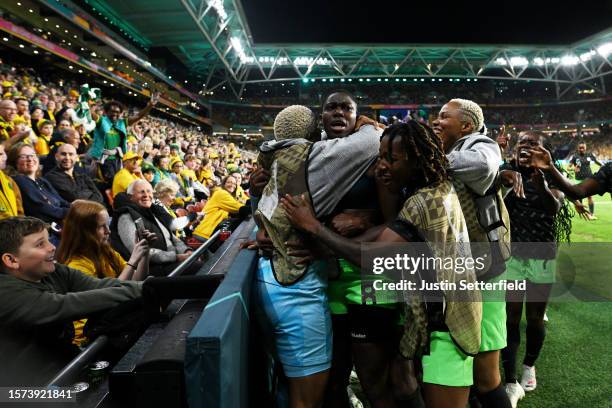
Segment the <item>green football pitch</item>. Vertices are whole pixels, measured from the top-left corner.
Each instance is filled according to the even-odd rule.
[[[547,335],[541,355],[536,364],[538,385],[536,390],[528,394],[517,406],[527,408],[553,408],[569,407],[612,408],[612,302],[554,302],[549,305],[548,312]],[[612,201],[609,194],[602,197],[594,196],[595,212],[598,219],[593,221],[584,221],[577,216],[573,218],[572,242],[586,247],[585,243],[595,243],[612,242]],[[586,279],[584,274],[579,274],[583,279],[576,278],[576,284],[591,292],[609,299],[612,292],[612,251],[599,250],[603,246],[612,250],[612,245],[595,244],[592,251],[585,250],[584,258],[572,259],[576,265],[588,269],[596,270],[599,275],[596,279]],[[524,356],[525,334],[524,320],[522,330],[522,346],[519,356]]]

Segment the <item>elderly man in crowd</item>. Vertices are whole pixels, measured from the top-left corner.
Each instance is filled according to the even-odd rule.
[[[150,243],[150,262],[149,271],[152,276],[163,276],[167,275],[186,259],[190,256],[192,251],[179,239],[173,233],[172,223],[173,219],[169,213],[159,206],[153,204],[153,189],[149,181],[138,179],[130,184],[127,189],[127,193],[121,193],[116,196],[114,204],[115,209],[111,229],[111,236],[112,246],[123,256],[129,256],[133,249],[137,232],[136,221],[140,218],[145,229],[156,234],[157,239]],[[202,263],[195,261],[183,274],[193,274],[200,269]]]
[[[48,173],[45,177],[62,197],[68,202],[72,202],[77,199],[84,199],[103,203],[103,198],[92,179],[86,174],[81,172],[75,171],[75,165],[78,159],[77,151],[72,144],[65,143],[59,146],[55,154],[55,159],[57,166]]]
[[[19,132],[15,128],[13,122],[17,115],[18,110],[16,105],[11,99],[5,99],[0,101],[0,142],[6,142],[6,147],[8,148],[12,145],[22,140],[30,135],[30,129]]]

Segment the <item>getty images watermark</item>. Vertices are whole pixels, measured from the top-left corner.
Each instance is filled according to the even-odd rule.
[[[483,281],[476,279],[479,271],[484,271],[487,265],[487,255],[479,257],[463,256],[452,257],[428,256],[422,253],[413,257],[407,253],[401,254],[397,253],[393,256],[387,257],[382,256],[374,257],[372,261],[372,275],[393,274],[399,274],[403,277],[409,275],[416,279],[409,279],[403,278],[398,281],[389,281],[385,279],[375,279],[372,284],[374,290],[427,291],[440,290],[444,291],[457,290],[526,290],[526,281],[514,281],[502,280],[491,282]],[[465,279],[437,279],[438,271],[450,271],[457,276],[466,275]],[[421,279],[422,272],[436,271],[436,280]]]
[[[543,243],[511,243],[505,256],[501,256],[502,251],[489,243],[421,243],[391,244],[372,243],[362,244],[361,270],[363,302],[371,304],[406,301],[411,296],[428,297],[445,301],[474,301],[474,292],[480,292],[487,301],[505,301],[509,298],[520,299],[530,284],[530,296],[526,301],[535,302],[612,301],[612,275],[609,270],[612,263],[612,243],[581,243],[565,244]]]

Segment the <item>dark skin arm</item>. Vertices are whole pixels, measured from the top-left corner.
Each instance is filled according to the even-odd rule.
[[[578,184],[572,184],[570,180],[563,176],[559,170],[553,165],[553,161],[549,151],[540,146],[527,150],[527,156],[519,158],[519,163],[522,165],[536,168],[548,173],[559,190],[571,197],[573,199],[580,199],[600,193],[601,186],[595,179],[589,178]]]
[[[152,109],[158,102],[160,97],[159,93],[152,93],[151,98],[147,105],[134,116],[127,118],[127,125],[130,126],[134,124],[142,119],[147,116]]]
[[[501,183],[506,187],[511,187],[513,190],[515,195],[520,198],[525,198],[522,177],[520,173],[512,170],[502,170],[500,173]]]
[[[249,190],[250,194],[257,197],[261,196],[263,190],[267,184],[271,176],[270,172],[261,167],[253,172],[249,180],[250,185]]]
[[[602,164],[593,154],[594,163],[601,167],[602,165],[603,167],[603,162]]]
[[[281,199],[281,204],[285,210],[289,219],[293,226],[311,235],[313,239],[322,243],[338,256],[342,257],[354,264],[361,266],[361,241],[353,240],[343,237],[327,228],[320,222],[316,218],[313,210],[310,204],[303,196],[297,197],[292,197],[288,195]],[[406,242],[403,238],[391,230],[382,226],[377,226],[375,231],[370,230],[359,238],[371,238],[375,235],[377,235],[375,242]],[[380,228],[384,228],[381,233]]]
[[[333,230],[341,234],[342,236],[349,237],[355,236],[370,228],[372,225],[366,214],[347,211],[334,216],[330,223]]]
[[[535,186],[541,199],[542,204],[549,215],[554,215],[558,213],[561,208],[565,195],[558,190],[549,188],[543,173],[540,169],[535,169],[531,179]]]

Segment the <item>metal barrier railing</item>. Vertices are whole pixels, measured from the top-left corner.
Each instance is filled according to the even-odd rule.
[[[47,383],[47,387],[65,385],[66,382],[73,378],[85,367],[94,360],[99,353],[104,349],[108,342],[108,337],[104,335],[100,335],[71,361]],[[216,231],[210,238],[197,249],[193,251],[191,255],[171,272],[167,277],[175,277],[179,276],[209,248],[219,237],[221,231]]]
[[[199,247],[195,250],[192,253],[187,259],[175,268],[172,272],[168,274],[168,277],[173,277],[178,276],[181,274],[209,248],[213,243],[215,243],[219,236],[221,231],[218,230],[204,243]]]
[[[66,385],[66,382],[77,375],[81,370],[95,359],[99,352],[103,350],[108,342],[108,337],[104,335],[100,335],[70,362],[48,382],[47,387],[56,386],[61,386]]]

